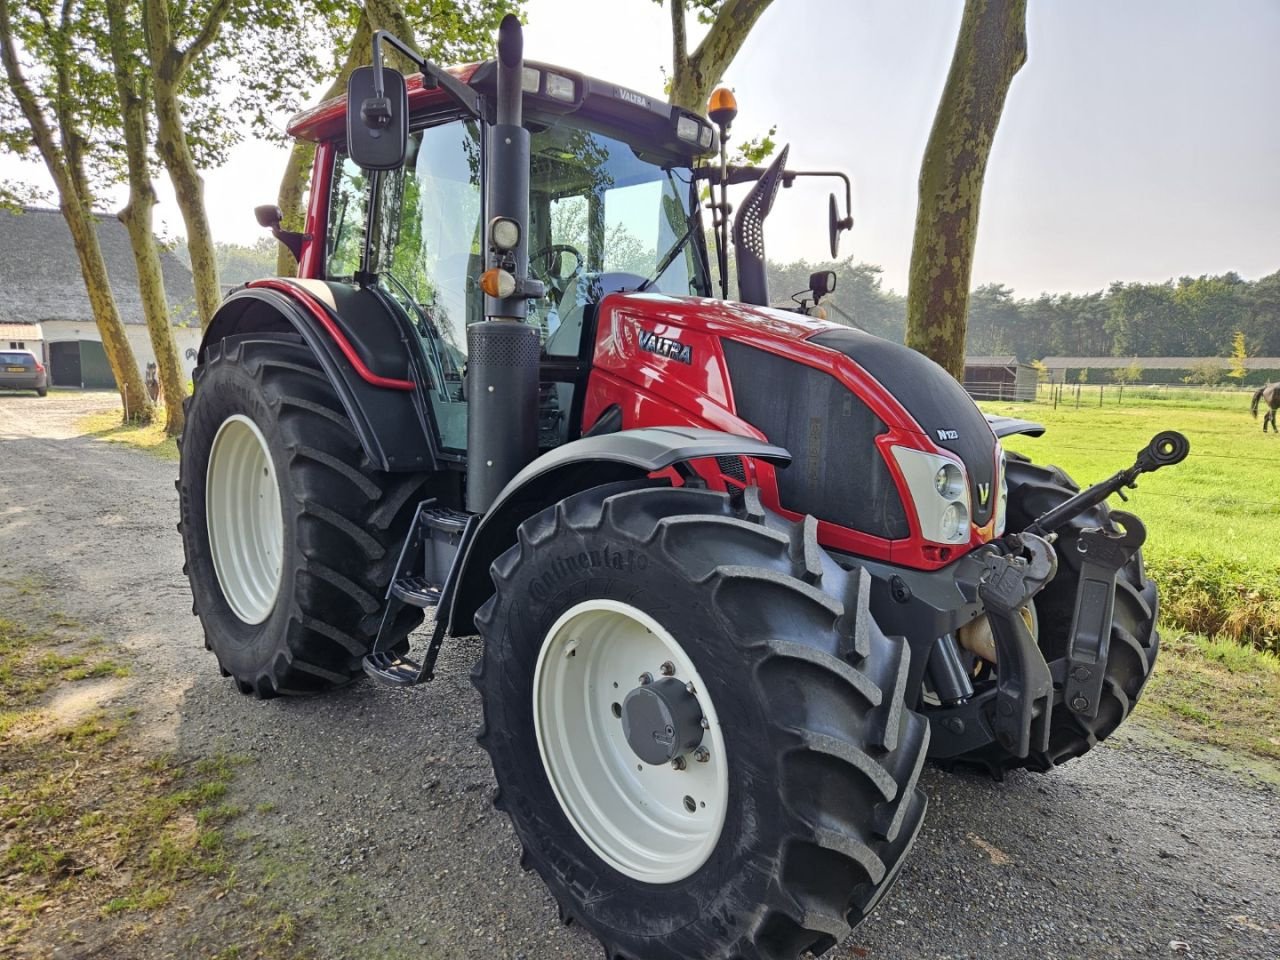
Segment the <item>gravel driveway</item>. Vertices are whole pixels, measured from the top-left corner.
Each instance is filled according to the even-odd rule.
[[[322,699],[257,701],[238,695],[205,651],[182,570],[173,464],[115,444],[75,436],[76,417],[114,404],[112,395],[54,394],[46,399],[0,395],[0,579],[38,573],[54,585],[56,605],[131,653],[137,666],[129,696],[157,750],[249,755],[230,798],[247,808],[242,829],[263,843],[243,845],[246,873],[269,868],[275,896],[290,899],[322,958],[599,958],[594,939],[557,923],[555,906],[537,878],[519,870],[517,845],[506,818],[490,808],[491,770],[472,737],[480,706],[467,678],[478,641],[451,642],[443,652],[437,681],[413,692],[364,683]],[[1280,957],[1280,802],[1274,773],[1235,769],[1133,723],[1111,742],[1050,775],[1015,774],[1001,785],[927,770],[922,782],[932,801],[924,829],[898,884],[882,906],[832,958],[1257,957]]]

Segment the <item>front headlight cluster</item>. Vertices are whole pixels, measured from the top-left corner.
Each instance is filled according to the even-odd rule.
[[[906,480],[923,536],[930,541],[946,544],[966,543],[969,539],[970,528],[969,484],[962,466],[945,457],[900,446],[892,446],[892,453]]]

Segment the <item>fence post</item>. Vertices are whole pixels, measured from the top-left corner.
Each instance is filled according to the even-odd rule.
[[[1104,385],[1099,385],[1099,407],[1101,408],[1103,405],[1104,389],[1105,389]]]

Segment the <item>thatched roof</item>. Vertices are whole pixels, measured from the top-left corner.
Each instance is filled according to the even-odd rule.
[[[33,323],[60,320],[93,323],[93,317],[68,227],[58,210],[32,208],[17,212],[0,209],[0,321]],[[124,323],[144,323],[133,256],[125,226],[110,214],[99,215],[97,231],[115,297]],[[161,266],[174,324],[197,322],[194,313],[194,292],[190,270],[172,252],[161,251]]]

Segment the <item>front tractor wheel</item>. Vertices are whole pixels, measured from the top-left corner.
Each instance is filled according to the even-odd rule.
[[[1131,713],[1153,669],[1159,648],[1157,591],[1154,583],[1146,577],[1140,550],[1118,571],[1106,673],[1097,717],[1090,719],[1071,712],[1063,702],[1061,683],[1057,684],[1047,751],[1034,750],[1025,758],[1018,758],[995,741],[947,761],[945,765],[975,768],[1001,780],[1005,772],[1023,767],[1041,773],[1082,755],[1112,734]],[[1077,548],[1082,530],[1108,525],[1109,507],[1104,503],[1087,511],[1058,533],[1054,546],[1059,560],[1058,573],[1034,599],[1032,629],[1050,666],[1067,658],[1074,607],[1081,580],[1081,556]],[[1009,497],[1008,516],[1009,529],[1022,529],[1078,492],[1079,486],[1059,467],[1037,465],[1020,456],[1010,455],[1008,466]]]
[[[296,337],[258,335],[228,339],[210,346],[195,376],[196,388],[186,410],[178,485],[186,571],[207,642],[224,674],[233,677],[240,692],[261,696],[318,691],[345,684],[361,673],[361,660],[376,636],[381,608],[401,543],[423,492],[423,474],[385,474],[371,469],[339,399],[308,348]],[[421,611],[406,606],[393,626],[392,644],[401,643],[421,619]]]
[[[893,882],[921,824],[927,801],[916,783],[927,747],[928,723],[903,704],[909,654],[904,640],[884,636],[869,614],[866,574],[842,570],[817,546],[815,522],[792,524],[762,510],[753,489],[738,501],[707,491],[617,483],[573,496],[522,524],[518,542],[492,567],[496,593],[476,618],[486,644],[474,677],[485,707],[480,742],[491,755],[499,788],[495,803],[509,813],[524,850],[522,862],[542,875],[568,919],[579,921],[603,942],[609,957],[637,960],[789,958],[830,948],[864,917]]]

